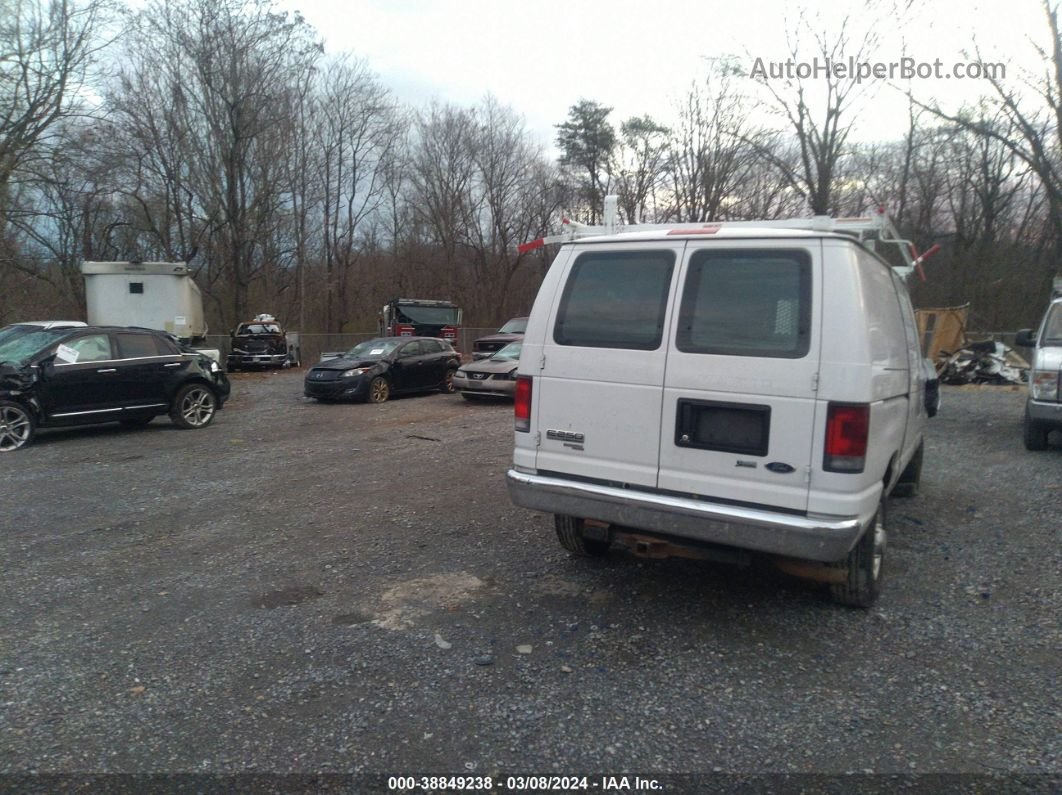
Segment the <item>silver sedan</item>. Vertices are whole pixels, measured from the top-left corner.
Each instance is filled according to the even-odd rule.
[[[512,398],[514,393],[522,341],[516,341],[507,345],[488,358],[479,360],[462,366],[454,373],[453,384],[456,390],[460,392],[465,399],[472,399],[489,396]]]

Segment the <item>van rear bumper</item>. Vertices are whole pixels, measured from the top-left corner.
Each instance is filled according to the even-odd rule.
[[[507,484],[512,501],[518,506],[546,512],[599,520],[622,526],[683,538],[796,558],[826,562],[841,561],[855,544],[872,517],[821,517],[786,514],[767,510],[705,502],[681,497],[630,490],[511,470],[507,472]]]

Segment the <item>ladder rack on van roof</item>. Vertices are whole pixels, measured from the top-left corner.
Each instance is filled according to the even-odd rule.
[[[518,252],[525,253],[548,244],[565,243],[585,238],[631,232],[663,230],[679,233],[686,231],[694,234],[698,231],[709,233],[724,228],[766,228],[802,230],[844,234],[852,237],[881,256],[890,263],[901,277],[906,278],[915,270],[924,281],[921,265],[924,260],[940,249],[938,243],[919,256],[913,244],[901,237],[883,209],[864,217],[835,218],[822,215],[802,218],[657,224],[621,224],[619,220],[617,196],[605,196],[603,225],[588,225],[562,218],[563,229],[559,234],[547,236],[518,246]],[[885,246],[894,247],[894,253],[886,254]]]

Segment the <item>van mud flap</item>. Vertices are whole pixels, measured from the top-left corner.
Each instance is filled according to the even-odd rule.
[[[728,547],[703,544],[686,544],[674,542],[664,538],[613,528],[612,540],[628,549],[635,556],[652,559],[681,558],[719,562],[745,567],[751,565],[752,555],[744,550]]]
[[[657,537],[615,530],[612,534],[612,540],[625,547],[635,556],[650,559],[681,558],[712,561],[746,567],[751,565],[753,555],[743,550],[720,547],[681,544]],[[847,581],[847,568],[815,561],[768,555],[760,553],[762,557],[769,561],[780,571],[791,576],[820,583],[839,584]]]
[[[824,563],[784,557],[770,557],[771,561],[776,568],[786,574],[802,579],[811,580],[816,582],[832,584],[842,584],[847,581],[848,569]]]

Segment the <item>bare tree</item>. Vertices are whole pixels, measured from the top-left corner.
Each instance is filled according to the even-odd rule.
[[[861,25],[850,15],[842,18],[838,23],[826,22],[802,9],[793,27],[787,30],[790,60],[786,63],[766,64],[760,58],[754,63],[751,76],[764,87],[773,106],[797,141],[800,156],[797,167],[777,158],[771,148],[765,146],[758,151],[786,176],[793,189],[801,192],[813,214],[828,214],[835,209],[835,191],[839,168],[846,153],[846,145],[855,120],[854,108],[865,87],[854,75],[840,74],[831,69],[813,73],[813,64],[846,63],[850,57],[857,63],[866,61],[877,45],[875,21],[865,13],[861,13]]]
[[[81,284],[74,284],[72,296],[56,286],[56,279],[65,284],[64,271],[53,262],[41,259],[39,226],[31,223],[12,228],[12,211],[24,222],[34,206],[38,191],[34,183],[48,167],[49,156],[64,122],[81,110],[80,92],[98,53],[107,44],[100,34],[106,20],[105,0],[87,0],[82,5],[65,0],[0,0],[0,294],[0,315],[13,296],[22,295],[27,303],[35,303],[34,282],[39,282],[52,305],[76,307]]]
[[[355,269],[361,256],[361,244],[374,228],[373,222],[384,208],[387,197],[387,182],[391,175],[404,130],[403,119],[393,99],[364,62],[342,58],[330,64],[325,70],[315,106],[314,145],[320,164],[317,170],[320,192],[320,237],[326,295],[325,310],[325,328],[338,332],[351,320],[357,297],[351,293],[357,276]],[[361,308],[367,311],[375,302]]]
[[[806,212],[807,206],[802,192],[794,189],[789,175],[799,167],[800,149],[792,137],[785,134],[760,130],[742,136],[741,140],[755,155],[749,165],[741,173],[741,179],[734,182],[726,203],[727,217],[737,219],[775,219],[800,216]],[[770,152],[770,158],[763,156],[762,152]]]
[[[430,241],[437,250],[432,258],[438,286],[452,296],[457,288],[456,276],[464,242],[474,214],[473,200],[474,184],[477,178],[474,154],[478,144],[478,130],[473,111],[459,106],[434,104],[419,115],[415,127],[416,138],[410,160],[409,187],[410,212],[425,242]]]
[[[656,216],[656,197],[665,177],[668,154],[668,136],[671,131],[648,116],[631,118],[621,123],[619,143],[614,152],[614,163],[611,169],[619,202],[620,209],[629,222],[636,222],[648,207],[652,216]]]
[[[489,96],[474,108],[434,107],[419,119],[411,160],[409,202],[413,216],[437,252],[436,279],[448,292],[448,296],[462,301],[480,322],[496,323],[512,311],[527,311],[528,291],[514,289],[524,275],[538,276],[535,258],[517,251],[517,245],[543,233],[547,218],[551,218],[559,205],[558,178],[538,145],[533,142],[521,117]]]
[[[734,80],[738,73],[729,58],[709,62],[708,72],[703,81],[692,84],[678,109],[680,119],[673,132],[670,143],[669,173],[674,206],[671,215],[682,221],[718,220],[726,215],[726,204],[731,201],[753,164],[752,133],[748,119],[748,100],[740,93]]]
[[[136,158],[150,164],[152,198],[136,192],[146,206],[163,190],[166,223],[152,223],[155,234],[171,234],[171,221],[178,228],[183,247],[192,240],[201,250],[205,285],[226,326],[248,315],[253,286],[286,248],[275,241],[285,220],[285,164],[294,142],[299,78],[320,55],[322,47],[302,18],[277,11],[269,0],[159,0],[137,16],[129,38],[132,57],[115,103],[123,122],[138,131],[140,146]],[[138,89],[151,89],[146,97]]]
[[[60,120],[76,112],[79,106],[78,93],[98,51],[104,44],[96,37],[103,23],[104,4],[99,0],[91,0],[81,5],[65,0],[0,0],[0,211],[3,210],[3,190],[20,164],[39,151],[39,145]]]
[[[919,101],[920,105],[941,118],[984,137],[992,139],[1026,164],[1037,176],[1042,186],[1051,238],[1050,265],[1038,280],[1045,292],[1051,272],[1062,273],[1062,136],[1062,34],[1059,27],[1059,8],[1049,0],[1042,0],[1049,38],[1045,45],[1031,43],[1043,66],[1039,73],[1024,73],[1019,80],[1005,81],[1005,76],[991,69],[985,69],[983,76],[994,93],[988,100],[1008,123],[1003,125],[994,122],[992,115],[983,113],[976,108],[964,108],[957,111],[944,108],[937,100]],[[978,60],[984,62],[980,50],[975,48]]]

